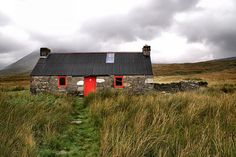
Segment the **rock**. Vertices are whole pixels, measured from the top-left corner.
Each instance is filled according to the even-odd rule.
[[[208,85],[208,83],[206,82],[205,82],[202,81],[198,82],[199,86],[203,87],[207,87]]]
[[[80,120],[74,120],[76,121],[72,121],[71,124],[81,124],[83,122]]]
[[[66,150],[62,150],[58,152],[57,155],[65,155],[69,153],[70,152],[64,151]]]

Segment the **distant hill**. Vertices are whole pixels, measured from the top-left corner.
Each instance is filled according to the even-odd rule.
[[[236,57],[229,57],[231,58],[227,58],[212,60],[215,61],[231,61],[236,60]]]
[[[0,75],[14,75],[26,73],[30,73],[34,67],[37,62],[39,58],[39,52],[35,52],[37,51],[33,52],[27,55],[16,62],[12,64],[11,64],[3,69],[3,70],[0,71]]]
[[[213,72],[217,72],[225,70],[233,69],[235,72],[236,66],[236,57],[232,57],[230,58],[226,58],[208,61],[202,62],[193,63],[171,64],[153,64],[153,71],[156,76],[163,76],[180,75],[197,74]]]

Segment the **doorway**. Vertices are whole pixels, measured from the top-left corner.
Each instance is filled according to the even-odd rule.
[[[93,77],[91,76],[87,77],[85,77],[84,80],[84,96],[88,96],[91,92],[92,93],[96,91],[96,78],[94,75]]]

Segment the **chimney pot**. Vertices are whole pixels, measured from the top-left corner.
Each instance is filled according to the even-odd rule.
[[[49,48],[43,47],[41,48],[40,49],[40,58],[48,58],[46,57],[50,54],[51,50]]]
[[[145,45],[142,50],[143,51],[143,55],[146,56],[150,56],[151,48],[151,46]]]

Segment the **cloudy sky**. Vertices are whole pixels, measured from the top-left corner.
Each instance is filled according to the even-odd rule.
[[[7,65],[36,50],[43,46],[49,47],[54,50],[77,51],[140,51],[144,44],[148,44],[152,46],[152,61],[156,63],[193,62],[219,58],[226,57],[236,56],[236,0],[132,0],[32,0],[0,0],[0,68]]]

